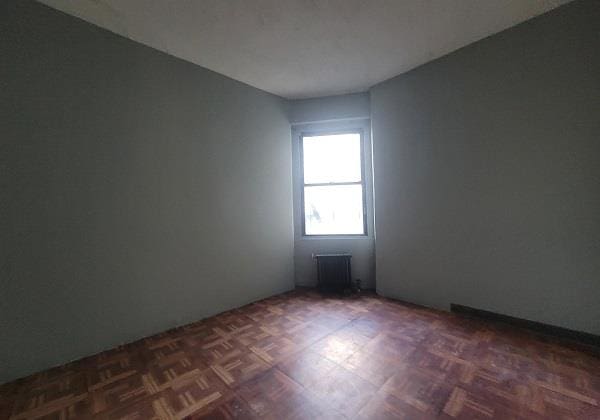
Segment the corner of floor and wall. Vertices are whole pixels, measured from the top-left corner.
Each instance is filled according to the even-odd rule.
[[[291,113],[294,172],[298,171],[298,139],[300,131],[362,125],[368,128],[370,147],[366,147],[369,180],[368,205],[369,236],[356,239],[313,239],[300,236],[299,185],[295,181],[295,283],[314,286],[316,275],[312,254],[320,252],[352,252],[353,277],[383,296],[445,310],[456,304],[595,335],[600,334],[600,169],[600,48],[600,1],[577,0],[372,87],[368,93],[292,101]]]
[[[600,74],[599,1],[577,0],[377,85],[365,93],[289,101],[144,46],[29,0],[0,3],[0,112],[4,116],[0,130],[0,333],[1,383],[266,297],[293,289],[295,285],[314,285],[316,275],[312,253],[344,251],[353,253],[353,277],[382,295],[446,310],[453,303],[600,335],[600,164]],[[367,235],[362,238],[308,239],[299,234],[298,134],[303,130],[360,127],[367,135]]]
[[[2,117],[0,141],[1,226],[0,305],[0,383],[79,358],[278,293],[293,289],[293,248],[290,128],[285,100],[129,40],[35,2],[10,0],[0,4],[0,113]]]
[[[445,310],[453,303],[588,333],[600,334],[600,72],[600,1],[577,0],[372,87],[370,102],[374,154],[377,293]]]

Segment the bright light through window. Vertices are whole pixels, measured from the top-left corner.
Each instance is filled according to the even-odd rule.
[[[304,188],[303,202],[304,210],[304,235],[362,235],[366,233],[364,220],[364,183],[362,171],[362,144],[360,132],[325,135],[303,136],[302,141]]]

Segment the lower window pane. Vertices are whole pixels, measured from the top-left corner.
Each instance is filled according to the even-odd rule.
[[[305,234],[310,235],[347,234],[364,234],[363,213],[363,198],[362,185],[313,186],[304,187],[305,217]]]

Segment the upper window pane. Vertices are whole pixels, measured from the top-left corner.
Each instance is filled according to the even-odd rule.
[[[303,137],[304,184],[339,182],[361,182],[361,142],[359,133],[347,133],[343,134],[311,136]]]

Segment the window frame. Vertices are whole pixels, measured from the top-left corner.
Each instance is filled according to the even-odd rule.
[[[301,215],[302,237],[316,238],[323,237],[329,238],[334,237],[368,237],[367,200],[365,162],[364,137],[364,132],[362,128],[350,128],[341,130],[327,130],[301,131],[299,139],[300,181]],[[305,203],[305,188],[313,186],[335,186],[337,185],[361,185],[362,189],[363,229],[363,233],[359,234],[343,234],[339,233],[323,234],[306,234]],[[337,135],[339,134],[358,134],[360,139],[360,162],[361,180],[357,182],[342,182],[314,183],[306,184],[304,178],[304,137],[326,136],[331,135]]]

